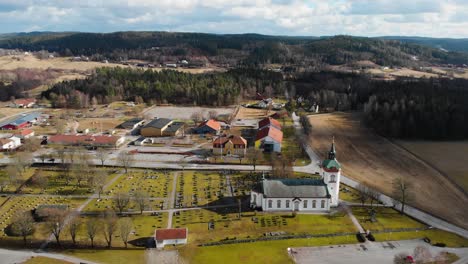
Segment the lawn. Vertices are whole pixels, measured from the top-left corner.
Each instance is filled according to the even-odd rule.
[[[111,264],[121,263],[130,264],[142,264],[146,263],[145,250],[141,249],[125,250],[95,250],[90,249],[86,250],[69,250],[58,253],[65,254],[79,258],[88,260],[100,263]]]
[[[401,214],[397,211],[391,208],[377,207],[374,208],[376,212],[376,222],[371,223],[370,218],[370,207],[353,207],[352,209],[353,213],[365,230],[375,231],[390,230],[394,230],[404,228],[424,228],[427,226],[415,220],[407,216],[408,215]]]
[[[35,256],[37,257],[33,257],[26,261],[21,264],[73,264],[70,262],[58,259],[45,257],[41,256]]]
[[[377,241],[389,241],[400,240],[415,239],[419,239],[427,237],[431,239],[431,243],[445,243],[447,247],[468,247],[468,240],[462,237],[452,233],[441,230],[434,229],[430,230],[421,231],[413,232],[397,232],[373,234]]]
[[[115,205],[112,198],[102,198],[100,199],[94,199],[85,207],[83,211],[88,212],[95,212],[104,211],[109,209],[113,210]],[[167,210],[168,204],[167,200],[163,199],[156,199],[150,198],[145,207],[145,211],[153,211],[160,210],[162,206],[162,208]],[[123,211],[128,212],[139,212],[139,208],[137,204],[133,201],[131,201],[128,207]]]
[[[242,214],[240,221],[237,217],[239,213],[236,213],[237,207],[227,208],[205,210],[193,210],[181,212],[173,217],[173,227],[188,227],[190,235],[189,238],[189,243],[196,243],[213,242],[228,238],[233,239],[239,239],[263,237],[265,232],[275,232],[282,231],[288,234],[301,234],[305,233],[312,234],[323,234],[343,232],[355,232],[356,229],[347,215],[343,215],[332,217],[325,215],[303,214],[299,214],[294,217],[290,214],[274,214],[247,212]],[[214,221],[214,229],[208,231],[208,223]]]
[[[241,264],[254,263],[279,263],[293,263],[287,253],[287,247],[321,246],[356,243],[356,236],[337,236],[339,237],[321,238],[299,239],[278,240],[273,241],[249,243],[204,247],[199,247],[189,246],[185,247],[180,250],[181,255],[192,264],[205,263],[213,263],[234,264],[243,263]]]
[[[355,189],[348,186],[342,183],[340,185],[340,189],[339,196],[340,200],[341,200],[353,203],[361,203],[361,201],[359,199],[359,192]]]

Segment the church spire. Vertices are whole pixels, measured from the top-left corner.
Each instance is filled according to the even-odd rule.
[[[332,140],[332,144],[330,150],[328,154],[328,159],[330,160],[334,160],[336,157],[336,152],[334,138],[333,136]]]

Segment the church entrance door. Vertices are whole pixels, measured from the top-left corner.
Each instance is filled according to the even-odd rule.
[[[294,204],[294,211],[299,211],[299,201],[295,201]]]

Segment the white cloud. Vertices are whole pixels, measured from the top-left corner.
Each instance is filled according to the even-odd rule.
[[[468,37],[468,0],[81,0],[77,1],[55,0],[26,0],[22,1],[0,0],[0,32],[6,32],[36,30],[50,30],[63,31],[70,30],[100,32],[128,30],[177,30],[222,33],[240,33],[251,32],[269,34],[294,35],[323,35],[346,34],[371,36],[380,35],[415,35],[441,37]]]

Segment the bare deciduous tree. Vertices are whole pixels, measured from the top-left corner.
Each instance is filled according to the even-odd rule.
[[[208,118],[211,119],[216,119],[218,115],[218,112],[214,110],[210,110],[209,112],[208,110]]]
[[[54,236],[58,245],[60,246],[60,236],[65,226],[65,220],[68,214],[68,210],[63,210],[56,208],[49,208],[51,209],[47,209],[47,220],[46,224],[47,230],[49,230]]]
[[[400,177],[396,179],[393,183],[393,191],[394,199],[401,203],[401,213],[404,213],[405,206],[408,202],[412,200],[412,184],[407,181],[406,179]]]
[[[29,152],[33,152],[37,151],[40,147],[41,146],[40,143],[41,143],[40,139],[32,137],[30,138],[24,139],[24,142],[23,147],[25,151]]]
[[[132,166],[134,162],[134,158],[132,154],[128,152],[124,151],[123,151],[119,153],[117,157],[117,160],[120,165],[124,167],[126,173],[128,172],[128,168]]]
[[[91,247],[94,247],[94,239],[96,238],[98,231],[100,227],[100,222],[95,218],[90,218],[86,223],[86,227],[87,235],[91,242]]]
[[[380,193],[374,189],[370,188],[368,188],[368,196],[370,200],[371,204],[371,207],[375,206],[374,205],[374,203],[378,203],[380,198]]]
[[[430,251],[427,247],[423,246],[418,246],[414,249],[413,254],[413,255],[415,262],[419,264],[428,263],[432,260],[432,256]]]
[[[79,215],[73,215],[71,219],[68,224],[68,231],[72,240],[73,245],[76,245],[76,237],[79,229],[82,223],[79,217]]]
[[[103,231],[105,239],[107,243],[108,248],[110,248],[111,247],[112,239],[117,227],[118,223],[118,218],[114,211],[110,210],[106,210],[103,214],[102,218],[104,226]]]
[[[192,113],[190,117],[190,118],[194,123],[196,125],[203,120],[203,113],[201,111],[197,111],[193,113]]]
[[[369,188],[366,186],[362,184],[359,184],[356,189],[357,189],[358,193],[358,198],[361,203],[362,206],[366,203],[369,198],[368,191],[369,193]]]
[[[13,216],[12,220],[11,231],[16,235],[22,236],[24,244],[26,244],[27,236],[32,235],[34,231],[34,220],[32,216],[30,211],[19,211]]]
[[[44,171],[35,171],[34,175],[31,178],[31,183],[35,186],[40,188],[41,192],[42,192],[47,188],[48,184],[48,178],[46,175]]]
[[[147,206],[149,199],[149,194],[143,191],[136,191],[134,195],[134,200],[140,211],[140,214],[142,214],[145,209],[146,205]]]
[[[104,170],[96,170],[95,174],[93,178],[93,185],[95,190],[98,194],[98,199],[102,198],[101,197],[102,192],[103,192],[107,177],[107,172]]]
[[[133,223],[131,219],[132,218],[121,218],[119,222],[119,234],[126,248],[127,248],[128,243],[128,239],[130,234],[133,229]]]
[[[128,194],[123,192],[118,192],[113,196],[113,200],[115,208],[119,211],[119,214],[123,214],[122,213],[129,204],[130,202],[130,198]]]
[[[101,166],[104,166],[105,161],[108,159],[109,155],[108,151],[106,149],[102,148],[98,148],[96,151],[96,156],[101,162]]]
[[[13,158],[13,164],[14,164],[20,168],[22,173],[26,172],[26,170],[32,163],[32,154],[28,152],[18,152],[20,153],[16,153]]]
[[[260,158],[261,160],[262,155],[262,151],[261,150],[254,148],[256,147],[252,147],[247,150],[247,154],[246,155],[247,159],[251,161],[255,172],[257,163]]]

